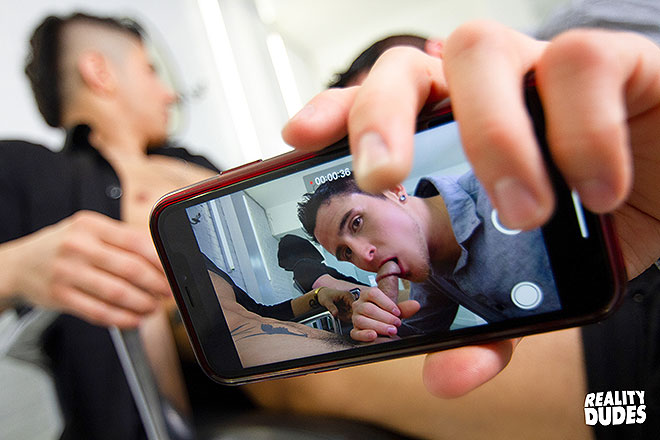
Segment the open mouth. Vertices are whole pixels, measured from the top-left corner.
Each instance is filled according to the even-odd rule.
[[[380,267],[377,274],[376,278],[376,282],[378,282],[384,278],[391,276],[401,276],[402,272],[403,272],[396,257],[385,261]]]

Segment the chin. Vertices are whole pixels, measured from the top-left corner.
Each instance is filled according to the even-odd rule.
[[[417,271],[413,271],[409,272],[400,278],[403,278],[409,281],[416,283],[420,283],[425,281],[429,278],[430,274],[430,270],[428,268]]]
[[[161,135],[150,138],[148,144],[148,149],[153,149],[161,147],[167,142],[168,138],[166,134]]]

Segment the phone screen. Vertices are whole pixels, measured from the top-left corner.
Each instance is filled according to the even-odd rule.
[[[477,332],[485,327],[512,322],[532,322],[540,316],[560,315],[563,305],[542,230],[522,231],[504,228],[463,154],[457,124],[449,121],[415,135],[415,154],[412,172],[400,187],[381,195],[341,192],[354,179],[351,158],[346,152],[322,164],[299,165],[294,172],[258,183],[250,181],[228,187],[187,203],[185,214],[222,315],[241,368],[251,368],[359,349],[366,353],[385,350],[388,344],[405,347],[407,341],[439,339]],[[353,301],[370,289],[378,288],[397,304],[414,299],[420,305],[419,311],[400,320],[394,334],[381,334],[373,341],[361,341],[351,337]],[[336,301],[334,314],[313,296],[322,276],[359,286],[360,292],[347,292]],[[572,215],[580,234],[587,239],[590,233],[579,201],[575,197]],[[311,292],[312,300],[303,302],[307,312],[296,316],[292,302]],[[419,220],[421,215],[432,215],[433,222]],[[314,202],[316,193],[331,194]]]

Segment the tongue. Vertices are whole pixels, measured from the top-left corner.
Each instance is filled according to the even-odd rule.
[[[397,304],[398,292],[398,276],[399,268],[397,264],[394,260],[390,260],[381,266],[377,274],[378,283],[377,284],[379,289],[384,293],[393,301]]]

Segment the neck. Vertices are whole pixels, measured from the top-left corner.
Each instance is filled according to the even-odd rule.
[[[121,111],[111,104],[103,102],[86,103],[83,100],[83,104],[79,105],[78,111],[71,111],[65,120],[67,126],[72,126],[80,124],[87,124],[91,130],[89,143],[107,159],[141,156],[146,155],[148,143],[144,136],[137,131],[130,120],[126,120]]]
[[[119,130],[108,129],[108,127],[100,127],[91,126],[90,140],[90,144],[109,160],[114,159],[124,159],[145,156],[147,151],[147,143],[137,136],[133,134]]]
[[[461,248],[456,240],[447,208],[441,196],[426,198],[411,198],[420,205],[417,209],[420,217],[420,223],[428,245],[429,256],[433,267],[443,270],[444,269],[450,270],[455,266],[461,253]]]

